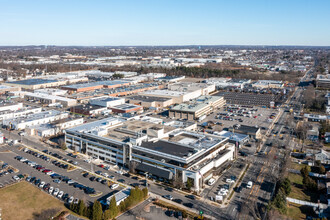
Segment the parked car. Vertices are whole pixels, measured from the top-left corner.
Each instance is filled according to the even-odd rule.
[[[56,188],[53,193],[54,196],[57,196],[59,192],[59,188]]]
[[[62,197],[64,193],[63,191],[60,191],[57,196],[58,198],[62,198]]]
[[[74,197],[72,195],[68,200],[69,205],[70,204],[74,201]]]
[[[164,195],[163,197],[169,200],[173,200],[173,196],[171,195]]]

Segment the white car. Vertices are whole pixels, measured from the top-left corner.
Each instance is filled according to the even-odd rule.
[[[253,181],[249,181],[247,184],[247,188],[252,188],[253,183],[251,182]]]
[[[56,188],[53,193],[54,196],[57,196],[59,192],[59,190],[60,189]]]
[[[52,193],[54,189],[54,187],[50,187],[49,190],[49,194],[53,194]]]
[[[43,188],[45,184],[45,182],[43,181],[39,184],[39,188]]]
[[[74,201],[74,204],[78,204],[79,203],[79,199],[77,197]]]
[[[123,173],[123,171],[122,170],[119,170],[115,172],[119,174],[122,175]]]
[[[104,177],[108,177],[110,175],[106,173],[102,173],[102,174]]]
[[[119,187],[119,184],[113,184],[112,186],[111,184],[111,189],[115,189]]]
[[[60,191],[57,196],[58,198],[62,198],[62,197],[64,193],[63,191]]]
[[[235,183],[235,181],[233,179],[229,178],[227,178],[226,181],[226,183]]]
[[[74,197],[72,195],[68,200],[69,205],[70,204],[74,201]]]
[[[19,177],[15,175],[16,176],[11,177],[16,181],[17,181],[21,179]]]
[[[49,175],[56,174],[52,171],[48,172],[45,174]]]

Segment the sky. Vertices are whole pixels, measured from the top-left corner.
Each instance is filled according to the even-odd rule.
[[[174,45],[295,45],[318,46],[330,46],[330,0],[2,0],[1,0],[0,1],[0,45],[61,45],[66,46],[70,45],[93,46]]]

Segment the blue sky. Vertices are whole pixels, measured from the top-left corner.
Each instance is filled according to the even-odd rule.
[[[155,0],[151,1],[143,0],[43,0],[0,0],[0,45],[96,45],[198,45],[307,45],[330,46],[330,0],[209,0]]]

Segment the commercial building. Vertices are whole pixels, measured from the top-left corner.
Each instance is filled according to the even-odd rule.
[[[60,133],[65,129],[80,125],[84,123],[84,119],[82,118],[66,118],[58,120],[57,120],[47,124],[43,124],[31,126],[26,128],[26,133],[30,135],[33,135],[43,137],[48,137],[56,135]]]
[[[60,88],[73,92],[80,92],[93,91],[97,89],[105,88],[109,88],[109,89],[126,86],[130,85],[130,82],[121,80],[114,80],[110,81],[102,81],[94,82],[90,83],[78,84],[63,86]]]
[[[50,76],[47,78],[33,78],[24,80],[14,81],[3,83],[5,85],[17,87],[20,87],[24,89],[33,90],[51,87],[56,87],[72,83],[82,82],[88,80],[88,78],[81,77],[77,78],[63,78],[54,76]]]
[[[198,97],[198,94],[196,97],[196,93],[195,91],[191,92],[187,92],[173,91],[165,89],[161,90],[155,89],[157,90],[149,90],[142,93],[141,95],[147,96],[160,97],[166,98],[170,98],[173,100],[173,104],[176,104],[188,101]]]
[[[50,122],[66,118],[70,115],[66,112],[63,112],[55,110],[48,110],[50,111],[46,111],[34,114],[27,115],[19,118],[3,120],[3,125],[4,125],[12,129],[21,130],[32,126],[50,123]]]
[[[135,95],[137,96],[132,96],[126,97],[126,100],[131,104],[140,105],[145,108],[154,108],[156,109],[160,108],[164,108],[173,104],[173,100],[172,98],[162,97],[158,97],[139,95]]]
[[[28,101],[35,101],[39,102],[43,104],[50,104],[59,103],[65,107],[68,107],[73,106],[77,104],[77,101],[74,99],[72,99],[64,97],[52,95],[50,95],[46,93],[31,93],[29,92],[25,94],[24,98]]]
[[[330,88],[330,74],[324,75],[318,74],[316,78],[316,87],[323,88]]]
[[[34,93],[40,93],[56,96],[63,96],[67,94],[67,91],[65,90],[57,89],[53,89],[50,88],[46,89],[40,89],[34,90]]]
[[[170,118],[181,119],[193,120],[197,120],[202,117],[202,116],[207,115],[214,111],[216,109],[224,106],[226,102],[225,101],[223,97],[219,96],[202,96],[192,102],[180,104],[171,108],[169,111],[169,116]]]
[[[105,107],[109,108],[114,106],[123,104],[125,103],[125,99],[123,98],[111,97],[107,96],[103,96],[103,97],[94,98],[90,99],[89,103],[92,105],[96,105]]]
[[[99,106],[95,105],[83,104],[84,105],[74,106],[70,108],[70,112],[78,114],[87,115],[93,116],[101,114],[103,110],[104,111],[107,110],[107,107]]]
[[[10,86],[6,85],[0,85],[0,94],[5,94],[9,92],[21,91],[21,88],[19,87]]]
[[[143,111],[143,107],[138,105],[129,104],[125,103],[126,104],[123,104],[111,107],[112,112],[115,113],[132,113],[141,112]]]
[[[16,103],[11,101],[1,100],[0,101],[0,112],[9,111],[15,111],[19,110],[23,108],[23,103]]]
[[[158,81],[171,83],[180,81],[186,78],[184,77],[186,76],[167,76],[163,77],[160,77],[155,79],[155,81]]]
[[[199,191],[206,180],[212,177],[212,171],[226,162],[234,159],[235,153],[235,146],[227,141],[228,139],[210,135],[203,134],[199,134],[163,125],[157,125],[154,123],[139,121],[124,121],[119,118],[108,118],[101,120],[85,124],[66,130],[65,139],[66,143],[69,148],[74,150],[119,166],[124,166],[135,170],[144,173],[146,172],[161,181],[168,181],[176,179],[185,183],[189,180],[193,183],[193,189]]]
[[[251,83],[251,80],[249,79],[241,79],[223,78],[211,78],[203,81],[203,82],[215,85],[216,89],[233,88],[238,88],[243,89],[247,84]]]
[[[261,89],[268,88],[283,88],[284,84],[282,81],[270,80],[259,80],[253,84],[252,85],[253,87]]]
[[[194,92],[195,94],[196,95],[192,98],[196,98],[202,95],[208,95],[212,92],[215,91],[215,86],[214,84],[202,83],[197,83],[179,82],[181,83],[169,84],[168,86],[168,90],[184,92]]]
[[[21,117],[26,116],[29,114],[34,114],[39,113],[43,110],[42,109],[41,107],[37,108],[33,107],[26,107],[18,110],[11,111],[11,110],[0,111],[0,121],[4,120],[17,118]]]
[[[247,135],[251,138],[253,138],[257,140],[261,139],[262,135],[261,136],[261,131],[259,127],[243,125],[239,125],[239,126],[234,128],[232,127],[228,128],[228,132],[229,131],[233,133],[243,134]]]

